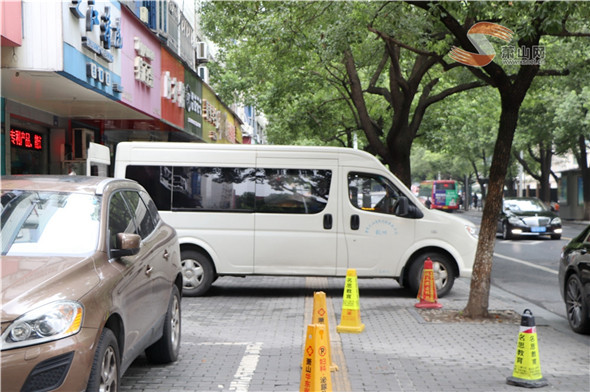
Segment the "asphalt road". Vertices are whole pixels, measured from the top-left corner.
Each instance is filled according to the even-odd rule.
[[[552,240],[548,237],[527,238],[504,240],[498,235],[496,239],[492,272],[492,284],[544,308],[549,311],[565,318],[566,316],[565,307],[558,286],[558,264],[561,251],[568,241],[582,231],[585,225],[578,222],[564,221],[563,226],[564,231],[561,240]],[[463,217],[479,225],[481,220],[481,214],[467,213],[458,213]]]

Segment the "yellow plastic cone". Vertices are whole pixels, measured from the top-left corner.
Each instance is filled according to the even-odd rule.
[[[307,328],[307,332],[304,353],[304,358],[300,384],[300,392],[332,392],[332,384],[329,366],[330,350],[327,338],[326,330],[326,326],[322,324],[310,324]]]
[[[341,319],[341,321],[336,330],[340,333],[344,332],[347,333],[361,333],[364,329],[365,325],[361,323],[360,307],[358,286],[356,270],[348,268],[343,296],[343,301]]]
[[[537,338],[535,321],[531,311],[526,308],[522,315],[519,335],[517,345],[516,355],[512,377],[507,377],[507,384],[530,388],[542,387],[548,385],[546,379],[542,377],[540,365],[539,350],[537,342]]]

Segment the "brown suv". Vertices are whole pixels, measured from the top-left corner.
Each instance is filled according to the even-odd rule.
[[[1,179],[1,280],[2,298],[1,321],[1,391],[44,391],[119,390],[119,379],[135,358],[144,352],[149,360],[156,363],[167,363],[177,360],[180,345],[182,277],[179,246],[175,230],[160,219],[155,205],[143,188],[134,181],[100,177],[66,176],[8,176]]]

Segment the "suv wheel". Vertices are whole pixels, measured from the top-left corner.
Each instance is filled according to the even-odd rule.
[[[110,391],[115,392],[119,390],[120,372],[119,368],[120,364],[119,350],[118,343],[114,334],[110,329],[104,328],[99,340],[96,350],[94,358],[88,383],[87,391]]]
[[[585,300],[585,293],[581,282],[577,275],[573,274],[567,280],[565,292],[565,302],[568,321],[572,330],[578,333],[590,333],[589,311],[587,302]]]
[[[173,362],[177,360],[180,347],[181,331],[181,316],[180,295],[177,287],[174,285],[167,312],[165,318],[162,337],[155,343],[146,349],[145,353],[149,361],[156,364],[161,364]]]

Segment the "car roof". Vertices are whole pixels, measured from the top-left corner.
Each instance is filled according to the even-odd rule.
[[[106,187],[112,184],[120,183],[124,183],[133,188],[138,188],[135,181],[124,179],[117,179],[108,177],[92,176],[64,175],[10,175],[1,177],[0,186],[3,190],[28,189],[26,190],[45,191],[72,192],[102,195]]]

